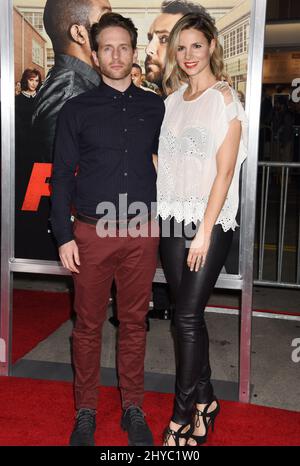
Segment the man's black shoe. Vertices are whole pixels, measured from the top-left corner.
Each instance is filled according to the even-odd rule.
[[[78,410],[73,431],[72,432],[69,445],[72,446],[95,446],[94,435],[96,428],[96,411],[92,409],[86,408],[82,408]]]
[[[144,416],[145,416],[141,408],[133,405],[125,410],[122,417],[121,424],[122,429],[128,433],[128,446],[153,446],[153,437],[151,432],[145,420]]]

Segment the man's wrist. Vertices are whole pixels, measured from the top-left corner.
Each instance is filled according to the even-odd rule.
[[[71,241],[74,240],[74,236],[72,235],[70,236],[62,237],[58,240],[57,241],[58,248],[62,247],[65,243],[66,244]]]

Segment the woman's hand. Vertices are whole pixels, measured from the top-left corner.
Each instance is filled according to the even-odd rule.
[[[187,260],[187,264],[191,271],[198,272],[200,267],[202,268],[205,263],[210,244],[211,232],[205,232],[205,230],[202,222],[198,231],[196,235],[191,244]]]

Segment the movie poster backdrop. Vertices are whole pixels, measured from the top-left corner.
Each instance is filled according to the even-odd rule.
[[[85,83],[70,92],[70,67],[74,61],[74,52],[68,41],[72,41],[65,12],[64,21],[60,21],[58,14],[62,14],[64,1],[48,0],[48,23],[44,24],[46,0],[15,0],[14,16],[16,104],[16,143],[15,200],[15,257],[27,259],[58,260],[57,248],[52,233],[49,219],[50,207],[50,183],[52,167],[56,119],[60,109],[66,100],[97,85],[99,77],[96,70],[85,63],[82,70],[80,61],[76,63],[76,71],[83,72]],[[223,2],[211,0],[190,2],[185,0],[157,1],[111,0],[112,10],[131,18],[138,29],[138,63],[143,69],[143,85],[162,95],[161,85],[164,69],[164,62],[168,39],[171,29],[187,11],[198,11],[203,5],[214,18],[219,31],[219,37],[224,49],[224,57],[226,72],[232,77],[232,85],[239,93],[241,100],[245,103],[251,0],[235,0]],[[36,98],[21,90],[22,75],[26,69],[39,70],[42,82],[38,85]],[[80,5],[78,18],[87,15],[85,24],[87,32],[90,26],[101,14],[109,4],[108,0],[95,1],[92,14],[86,11],[86,0]],[[233,245],[225,266],[226,273],[237,274],[239,258],[239,228],[234,234]],[[56,63],[60,63],[61,55],[58,45],[64,32],[65,27],[64,63],[68,62],[69,53],[72,58],[64,71],[55,72]],[[60,12],[56,11],[56,21],[51,22],[51,5],[59,4]]]

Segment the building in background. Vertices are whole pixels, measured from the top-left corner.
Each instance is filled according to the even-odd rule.
[[[51,41],[45,31],[43,21],[44,5],[45,7],[46,0],[14,0],[14,4],[26,19],[35,29],[45,41],[45,76],[54,63],[54,54]]]
[[[248,54],[248,49],[250,25],[250,18],[251,0],[245,0],[240,2],[235,6],[221,18],[217,22],[217,27],[219,31],[221,43],[223,44],[224,53],[225,71],[231,76],[233,83],[233,87],[237,90],[242,91],[245,95],[246,89]]]
[[[46,67],[46,40],[40,33],[26,18],[18,9],[14,7],[13,17],[14,27],[14,43],[15,65],[15,81],[20,81],[23,71],[27,68],[35,68],[39,70],[43,80],[47,72]]]

